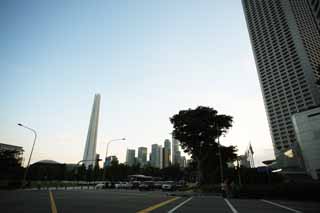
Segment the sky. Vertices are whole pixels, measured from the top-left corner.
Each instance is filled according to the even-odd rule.
[[[255,165],[262,165],[261,161],[274,158],[270,134],[250,41],[240,0],[164,0],[158,1],[152,0],[66,1],[32,0],[28,1],[4,0],[0,2],[0,129],[0,142],[21,146],[25,149],[24,157],[26,162],[31,150],[33,136],[31,132],[18,126],[19,122],[36,129],[38,136],[31,162],[47,159],[68,163],[75,163],[82,159],[93,100],[95,93],[101,93],[101,101],[97,147],[97,151],[104,159],[107,140],[124,137],[128,140],[113,142],[109,148],[109,155],[117,155],[121,163],[125,160],[126,148],[148,147],[148,153],[154,143],[162,144],[166,138],[171,139],[172,125],[168,119],[181,110],[198,107],[199,105],[212,107],[220,113],[234,116],[233,127],[226,136],[220,139],[223,145],[237,145],[240,154],[244,153],[250,141],[254,151]]]

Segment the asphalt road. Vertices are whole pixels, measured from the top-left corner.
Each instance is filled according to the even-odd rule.
[[[120,191],[114,190],[51,190],[53,191],[42,190],[36,191],[19,190],[15,191],[0,191],[0,213],[35,212],[50,212],[55,213],[68,212],[75,212],[79,213],[86,212],[92,213],[97,212],[125,213],[130,212],[142,213],[149,212],[156,213],[163,212],[204,213],[208,212],[229,213],[270,213],[282,213],[295,212],[316,213],[320,212],[320,203],[310,202],[284,201],[244,199],[224,199],[220,197],[214,196],[179,197],[169,196],[163,192],[144,192],[124,190]]]

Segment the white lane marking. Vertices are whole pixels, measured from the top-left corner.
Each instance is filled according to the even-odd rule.
[[[234,207],[229,201],[228,199],[224,198],[224,200],[232,211],[234,213],[238,213],[238,212]]]
[[[302,212],[288,207],[277,203],[272,202],[267,200],[261,199],[261,201],[265,202],[278,207],[283,208],[296,213],[302,213]]]
[[[182,202],[178,205],[176,206],[172,209],[168,211],[168,213],[172,213],[185,204],[190,201],[193,197],[191,197],[186,200]]]

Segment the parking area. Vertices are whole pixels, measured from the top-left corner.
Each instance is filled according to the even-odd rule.
[[[183,196],[170,196],[168,193],[159,191],[145,191],[141,192],[136,190],[27,190],[18,190],[16,191],[0,191],[0,204],[2,213],[8,212],[12,213],[21,212],[50,212],[54,213],[61,212],[113,212],[117,213],[126,212],[136,212],[140,213],[153,212],[182,212],[186,213],[190,212],[205,212],[238,213],[242,212],[249,213],[254,213],[258,212],[267,213],[275,213],[296,212],[315,213],[320,211],[320,204],[313,202],[282,201],[276,200],[240,199],[224,199],[218,196],[195,196],[191,197]]]

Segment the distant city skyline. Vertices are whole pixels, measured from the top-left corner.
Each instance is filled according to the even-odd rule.
[[[126,164],[131,166],[139,164],[141,168],[142,167],[148,164],[151,166],[162,169],[170,166],[173,165],[172,162],[173,156],[177,159],[175,164],[182,166],[180,167],[185,167],[186,165],[187,160],[186,156],[181,156],[181,152],[177,150],[179,150],[180,145],[176,139],[175,146],[176,154],[171,156],[171,143],[169,139],[165,139],[163,143],[163,145],[159,144],[152,144],[150,148],[150,152],[148,153],[148,148],[146,147],[138,147],[138,154],[136,157],[134,149],[128,149],[126,155]],[[147,158],[148,154],[149,154],[149,159]]]
[[[109,156],[118,156],[119,162],[125,162],[126,148],[135,149],[141,146],[148,147],[155,143],[162,144],[165,138],[171,138],[172,127],[169,118],[181,110],[196,107],[200,105],[213,107],[223,114],[231,114],[234,118],[234,124],[229,133],[220,140],[223,145],[237,145],[242,154],[250,140],[255,150],[255,162],[261,166],[261,161],[274,158],[271,139],[245,21],[241,1],[225,1],[205,0],[200,3],[196,1],[125,1],[103,1],[99,2],[83,1],[15,1],[0,2],[0,25],[2,29],[0,44],[0,67],[1,71],[0,86],[1,107],[0,116],[0,143],[10,144],[24,147],[24,158],[30,153],[33,135],[20,129],[16,124],[21,122],[37,130],[38,137],[31,162],[47,159],[68,163],[75,163],[82,160],[92,104],[92,94],[99,93],[104,98],[100,105],[99,132],[96,150],[104,160],[106,144],[110,139],[126,137],[126,142],[114,142],[109,148]]]

